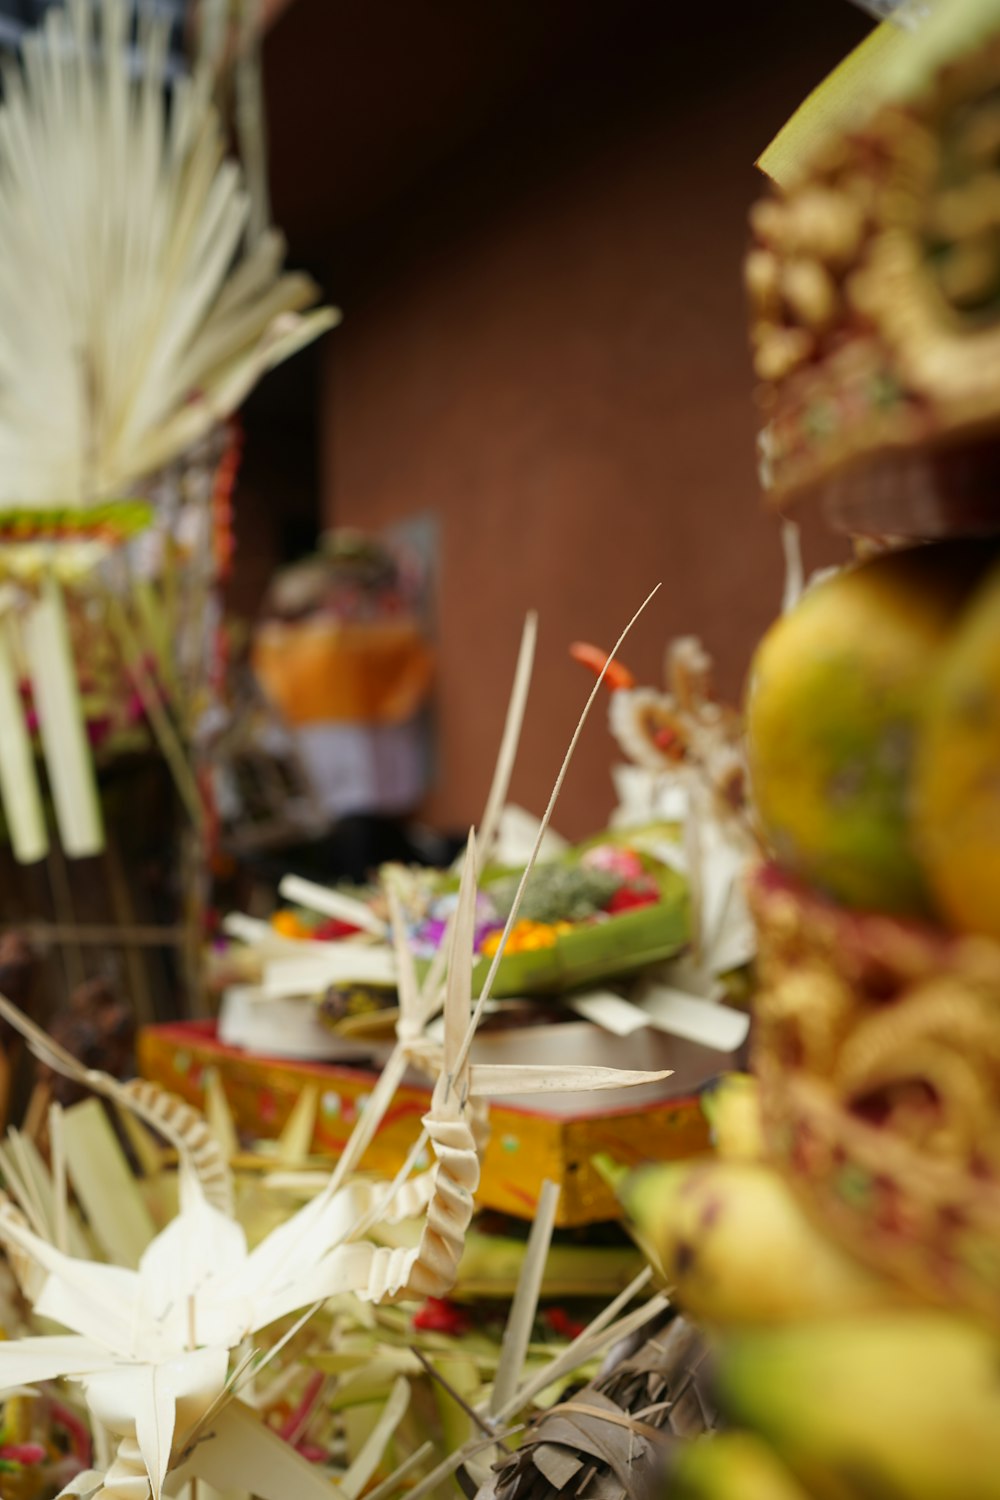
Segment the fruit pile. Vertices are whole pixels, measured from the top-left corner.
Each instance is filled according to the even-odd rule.
[[[774,863],[754,880],[750,897],[760,940],[755,1057],[769,1145],[823,1226],[863,1259],[941,1306],[958,1305],[1000,1326],[1000,833],[1000,577],[995,540],[986,538],[900,548],[816,585],[772,630],[757,653],[748,700],[749,754],[757,818]]]
[[[992,540],[972,540],[897,549],[841,572],[813,587],[767,634],[755,658],[747,703],[751,787],[761,831],[778,864],[806,884],[845,905],[914,917],[934,916],[950,928],[1000,937],[1000,550]]]
[[[549,948],[581,926],[603,922],[609,918],[661,902],[664,894],[652,870],[653,862],[625,843],[596,843],[574,859],[541,863],[530,874],[519,909],[519,917],[508,937],[505,952],[512,955]],[[504,926],[520,885],[520,872],[489,879],[478,898],[475,953],[490,958],[496,953]],[[416,957],[432,957],[445,936],[448,920],[458,896],[450,890],[433,895],[425,912],[410,931],[411,945]]]
[[[518,919],[508,937],[504,952],[513,955],[551,947],[580,928],[659,904],[664,900],[663,863],[653,855],[616,838],[595,841],[564,859],[539,864],[531,873],[521,900]],[[419,911],[407,928],[411,950],[418,959],[433,958],[444,939],[458,898],[454,880],[429,874],[424,882],[413,885]],[[520,872],[495,872],[478,895],[474,950],[478,956],[493,957],[520,885]],[[281,907],[270,916],[270,925],[278,936],[295,940],[328,942],[356,936],[360,929],[345,919],[321,916],[299,907]],[[669,842],[676,836],[673,827],[652,825],[647,842]],[[374,895],[369,902],[377,915],[385,916]]]
[[[619,1188],[636,1237],[685,1312],[713,1334],[711,1393],[721,1424],[713,1436],[680,1445],[671,1453],[668,1500],[866,1500],[879,1495],[901,1500],[988,1500],[1000,1494],[1000,1384],[997,1380],[998,1344],[994,1333],[972,1320],[929,1306],[895,1279],[872,1271],[814,1225],[786,1179],[766,1159],[756,1083],[744,1074],[725,1078],[705,1102],[713,1124],[717,1159],[648,1167],[626,1177]]]
[[[814,502],[860,542],[865,559],[811,585],[767,635],[754,659],[746,707],[751,810],[767,860],[750,882],[759,949],[751,1076],[730,1078],[706,1100],[716,1136],[716,1158],[648,1168],[618,1184],[636,1236],[685,1313],[709,1331],[720,1431],[673,1451],[669,1500],[989,1500],[1000,1495],[1000,553],[1000,363],[1000,301],[994,288],[1000,121],[1000,0],[948,0],[909,33],[885,33],[822,98],[826,137],[755,212],[750,277],[758,374],[763,383],[765,478],[780,504]],[[957,317],[956,286],[977,292]]]

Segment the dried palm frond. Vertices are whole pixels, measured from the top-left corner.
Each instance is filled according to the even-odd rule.
[[[304,315],[318,294],[309,277],[282,272],[284,244],[270,228],[246,239],[250,203],[240,166],[226,157],[226,143],[207,70],[167,85],[165,24],[139,17],[139,39],[146,66],[140,79],[129,76],[127,7],[123,0],[70,0],[66,10],[51,9],[43,29],[25,39],[22,62],[6,66],[0,122],[0,506],[83,505],[120,494],[192,445],[239,404],[262,374],[337,321],[329,308]]]

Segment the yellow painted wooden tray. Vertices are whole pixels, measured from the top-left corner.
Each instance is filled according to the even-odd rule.
[[[608,1151],[622,1164],[690,1156],[708,1149],[707,1127],[695,1095],[700,1084],[732,1064],[732,1058],[659,1033],[641,1031],[628,1038],[613,1037],[582,1021],[478,1037],[473,1059],[484,1061],[593,1061],[625,1067],[674,1068],[674,1075],[659,1085],[594,1095],[552,1094],[530,1108],[500,1099],[491,1106],[491,1134],[477,1200],[481,1206],[526,1219],[533,1217],[542,1182],[548,1178],[561,1184],[557,1223],[564,1228],[619,1218],[620,1209],[614,1195],[592,1165],[593,1156]],[[218,1043],[213,1022],[189,1022],[143,1028],[138,1041],[140,1072],[201,1107],[208,1075],[213,1069],[221,1081],[239,1129],[249,1137],[276,1138],[303,1089],[312,1084],[320,1090],[313,1151],[335,1156],[342,1148],[377,1079],[376,1072],[359,1068],[265,1059]],[[391,1175],[402,1165],[430,1101],[430,1089],[407,1081],[401,1088],[364,1160],[364,1168]]]

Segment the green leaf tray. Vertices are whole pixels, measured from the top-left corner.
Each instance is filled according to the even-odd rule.
[[[623,977],[677,955],[690,940],[690,909],[687,883],[679,873],[645,855],[642,860],[661,888],[660,902],[576,926],[573,931],[558,937],[553,946],[502,956],[491,993],[497,999],[556,995],[586,986]],[[479,996],[492,960],[482,956],[474,964],[472,978],[473,996]],[[421,980],[431,965],[429,960],[416,960],[417,978]],[[507,872],[499,871],[488,874],[485,886]]]

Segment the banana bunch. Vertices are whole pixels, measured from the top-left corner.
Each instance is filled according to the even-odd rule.
[[[824,1318],[903,1305],[912,1299],[900,1286],[862,1265],[813,1226],[782,1176],[760,1158],[762,1147],[755,1081],[744,1075],[732,1075],[719,1085],[706,1103],[719,1156],[655,1165],[630,1174],[618,1188],[631,1231],[684,1312],[713,1328],[783,1323],[802,1318]]]
[[[908,1294],[893,1282],[862,1265],[813,1226],[779,1173],[763,1163],[698,1160],[648,1168],[637,1173],[621,1195],[637,1240],[684,1312],[710,1327],[768,1324],[812,1317],[823,1318],[904,1304]]]
[[[728,1159],[758,1161],[765,1157],[765,1145],[760,1114],[759,1089],[756,1078],[747,1073],[728,1073],[720,1076],[701,1098],[702,1110],[710,1124],[712,1143],[717,1154]]]
[[[667,1494],[669,1500],[813,1500],[795,1476],[767,1444],[751,1433],[731,1431],[682,1445],[670,1470]]]
[[[1000,1500],[1000,1347],[994,1337],[972,1323],[935,1310],[921,1308],[729,1335],[717,1352],[713,1393],[725,1418],[745,1428],[683,1446],[667,1489],[669,1500],[923,1500]]]
[[[727,1338],[716,1355],[714,1393],[724,1417],[744,1427],[680,1446],[665,1491],[670,1500],[942,1500],[1000,1500],[1000,1349],[993,1337],[968,1322],[937,1311],[919,1310],[743,1333]]]
[[[726,1077],[706,1100],[717,1156],[647,1168],[627,1176],[618,1187],[634,1234],[685,1311],[714,1330],[712,1397],[728,1430],[678,1446],[672,1458],[667,1500],[1000,1500],[1000,1346],[994,1336],[966,1320],[913,1302],[902,1288],[866,1268],[815,1229],[782,1177],[764,1162],[755,1082],[743,1074]]]

